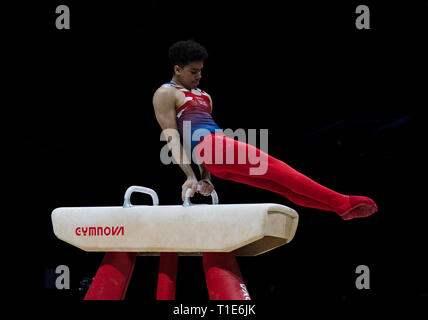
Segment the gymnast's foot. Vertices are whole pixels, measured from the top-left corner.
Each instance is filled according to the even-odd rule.
[[[347,208],[337,211],[338,215],[344,220],[350,220],[356,218],[360,218],[369,216],[375,213],[378,209],[376,203],[371,199],[366,197],[360,196],[348,196],[347,204]]]

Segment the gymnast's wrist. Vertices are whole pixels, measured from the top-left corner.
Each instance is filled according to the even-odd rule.
[[[197,178],[195,174],[194,173],[192,174],[187,174],[187,180],[197,180]]]
[[[205,174],[201,175],[201,180],[205,181],[203,180],[205,180],[209,182],[210,184],[211,180],[211,176],[208,172],[208,174]]]
[[[202,168],[204,169],[200,171],[201,179],[204,179],[211,180],[211,175],[209,171],[204,168]]]
[[[200,173],[201,179],[205,179],[209,180],[211,179],[211,175],[209,171],[202,167],[202,169],[200,166]]]

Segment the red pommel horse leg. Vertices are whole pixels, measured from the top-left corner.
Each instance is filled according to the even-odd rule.
[[[204,271],[210,300],[251,300],[241,274],[236,259],[233,253],[203,253],[203,259]],[[176,281],[178,257],[178,253],[160,253],[160,259],[157,292],[156,300],[175,300]]]
[[[203,263],[206,281],[210,300],[251,300],[247,289],[245,285],[235,257],[233,253],[229,252],[225,253],[203,253]]]
[[[160,255],[159,271],[158,276],[157,293],[156,300],[175,300],[176,282],[177,271],[178,257],[178,253],[174,253],[162,252]]]
[[[107,252],[84,298],[84,300],[123,300],[124,298],[134,269],[136,257],[136,253],[130,252]]]

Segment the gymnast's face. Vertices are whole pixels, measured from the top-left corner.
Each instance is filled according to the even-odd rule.
[[[201,74],[203,66],[203,61],[194,61],[196,62],[191,62],[182,68],[180,66],[176,65],[174,68],[175,75],[183,86],[188,89],[194,89],[198,87],[201,78]]]

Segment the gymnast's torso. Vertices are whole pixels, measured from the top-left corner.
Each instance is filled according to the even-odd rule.
[[[168,82],[161,86],[165,88],[171,88],[168,90],[174,90],[176,104],[175,104],[177,127],[181,137],[184,138],[184,130],[186,125],[191,125],[189,128],[192,135],[197,129],[203,129],[202,133],[212,133],[221,131],[211,115],[212,111],[212,101],[209,95],[201,89],[197,88],[190,90],[180,86],[172,82]],[[192,150],[198,143],[202,137],[201,135],[200,139],[191,139],[191,146]]]

